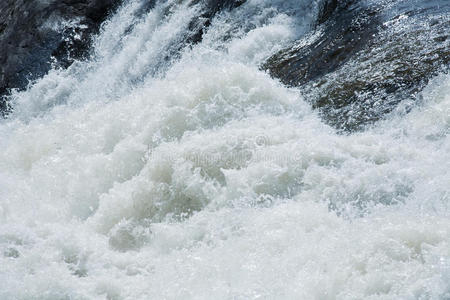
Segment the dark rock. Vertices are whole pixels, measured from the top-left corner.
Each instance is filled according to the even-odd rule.
[[[341,130],[347,131],[360,130],[378,120],[394,109],[399,102],[405,99],[414,99],[419,91],[425,86],[430,78],[440,72],[448,69],[450,57],[450,45],[448,37],[450,30],[450,2],[442,0],[424,2],[416,0],[404,1],[377,1],[362,0],[343,3],[331,4],[330,13],[322,13],[317,30],[291,47],[276,54],[267,61],[263,68],[289,86],[301,86],[306,96],[314,108],[318,109],[326,122]]]
[[[294,86],[308,82],[335,70],[351,58],[356,53],[365,47],[372,35],[377,32],[377,26],[381,24],[375,7],[368,7],[361,3],[344,6],[338,13],[325,24],[323,29],[319,26],[318,30],[324,30],[319,38],[304,47],[297,48],[296,45],[288,49],[282,51],[269,58],[265,66],[270,72],[274,76],[281,79],[287,85]],[[324,22],[323,18],[329,14],[321,14],[320,21]]]
[[[91,44],[91,37],[98,32],[101,24],[111,12],[120,4],[123,0],[65,0],[61,1],[53,0],[44,1],[34,0],[30,1],[22,0],[2,0],[0,5],[0,114],[8,112],[5,95],[12,89],[24,90],[30,81],[40,78],[48,72],[52,66],[66,68],[71,65],[74,60],[86,59],[89,54],[89,48]],[[161,65],[170,60],[176,59],[183,47],[200,42],[210,23],[211,18],[221,10],[234,8],[242,4],[246,0],[198,0],[192,2],[192,6],[198,4],[202,6],[201,15],[189,24],[189,30],[183,38],[184,42],[170,47],[165,53],[166,57],[162,59]],[[137,13],[136,18],[140,18],[153,8],[156,0],[142,0],[141,7]]]
[[[201,16],[189,24],[189,28],[192,34],[189,38],[188,42],[193,43],[197,43],[201,42],[204,33],[210,25],[211,19],[219,12],[225,9],[229,10],[238,7],[243,4],[247,0],[197,0],[192,2],[193,5],[203,2],[203,8]]]
[[[91,43],[90,37],[98,31],[101,24],[112,10],[120,4],[121,0],[65,0],[61,1],[53,0],[44,1],[32,0],[1,0],[0,5],[0,111],[5,112],[7,106],[3,96],[7,95],[10,89],[24,89],[29,81],[40,77],[47,73],[53,63],[61,67],[68,67],[76,59],[81,59],[85,57]]]
[[[318,24],[321,24],[328,20],[334,12],[338,7],[338,6],[342,5],[341,1],[337,0],[327,0],[322,2],[319,13],[317,21]]]

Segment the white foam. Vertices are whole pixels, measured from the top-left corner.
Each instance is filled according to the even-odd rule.
[[[445,299],[450,291],[450,232],[448,187],[450,163],[450,76],[442,75],[432,81],[423,93],[423,102],[406,115],[394,116],[368,131],[347,136],[338,135],[321,121],[302,98],[301,91],[286,88],[258,69],[257,63],[302,31],[294,19],[314,13],[298,9],[292,17],[292,6],[311,7],[301,1],[273,2],[255,0],[215,19],[203,42],[184,52],[180,60],[167,65],[164,75],[147,75],[164,47],[176,38],[188,21],[198,13],[196,9],[173,5],[172,17],[161,17],[166,4],[161,3],[139,21],[131,20],[140,3],[130,2],[105,27],[96,44],[97,60],[77,64],[67,71],[53,71],[25,92],[16,95],[17,109],[14,117],[0,124],[0,269],[0,299],[259,299]],[[226,43],[220,37],[234,27],[229,21],[258,11],[243,24],[257,24],[256,28],[234,32]],[[129,80],[131,73],[143,79],[138,85]],[[136,26],[127,36],[122,33],[134,21]]]

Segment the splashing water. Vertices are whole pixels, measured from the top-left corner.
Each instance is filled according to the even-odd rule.
[[[54,70],[24,91],[13,94],[14,114],[0,123],[0,299],[381,299],[448,299],[450,295],[450,173],[450,76],[443,74],[434,79],[422,93],[423,100],[407,115],[393,115],[366,131],[342,136],[323,123],[301,96],[302,90],[288,89],[257,68],[269,56],[309,30],[316,17],[318,2],[251,0],[235,9],[217,14],[200,44],[180,47],[189,32],[189,23],[201,14],[201,4],[192,5],[187,1],[160,1],[145,15],[138,15],[142,2],[128,1],[105,25],[95,42],[92,60],[74,63],[68,70]]]

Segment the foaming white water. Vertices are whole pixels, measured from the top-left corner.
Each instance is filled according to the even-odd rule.
[[[448,189],[450,162],[450,76],[443,75],[435,79],[423,93],[424,102],[407,115],[394,117],[365,132],[347,136],[338,135],[321,121],[303,100],[300,91],[286,88],[259,70],[257,64],[288,41],[305,32],[315,13],[315,4],[299,1],[253,1],[215,18],[202,43],[183,51],[180,59],[160,65],[162,53],[182,39],[190,20],[198,15],[200,7],[177,1],[160,3],[145,16],[135,18],[141,3],[131,2],[109,21],[96,42],[94,60],[78,63],[66,71],[53,71],[24,92],[15,95],[16,111],[14,116],[0,125],[0,262],[0,299],[340,299],[447,299],[450,292],[450,230]]]

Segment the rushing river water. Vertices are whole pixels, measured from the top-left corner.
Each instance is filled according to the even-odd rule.
[[[12,94],[13,113],[0,124],[0,299],[450,299],[450,76],[443,73],[431,79],[414,104],[400,102],[399,109],[371,127],[353,134],[341,134],[325,123],[309,103],[301,88],[288,88],[259,68],[265,60],[308,32],[317,18],[319,1],[250,0],[235,9],[218,13],[198,44],[182,46],[189,36],[190,24],[201,16],[201,4],[190,5],[189,1],[160,1],[143,14],[141,1],[135,0],[126,2],[104,25],[94,43],[92,58],[62,70],[55,69],[22,92]],[[402,113],[402,105],[408,106],[409,113]]]

